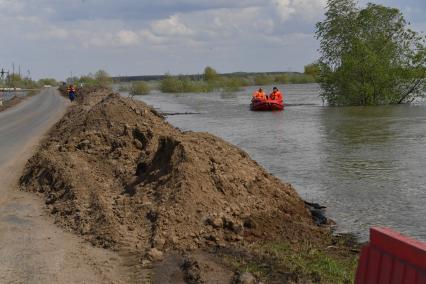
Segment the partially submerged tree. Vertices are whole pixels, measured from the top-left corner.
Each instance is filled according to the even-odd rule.
[[[204,70],[204,80],[207,81],[213,81],[218,79],[218,75],[216,70],[209,66],[207,66]]]
[[[149,93],[150,92],[150,88],[148,84],[147,83],[142,81],[137,81],[139,82],[133,82],[132,84],[129,92],[131,96],[138,95],[145,95]]]
[[[362,9],[357,8],[354,0],[328,0],[328,7],[325,20],[317,24],[316,36],[320,41],[321,56],[319,62],[320,72],[319,79],[323,90],[322,97],[327,100],[330,105],[363,105],[396,104],[409,102],[420,96],[423,96],[426,89],[426,54],[425,37],[409,29],[400,10],[369,3],[366,8]]]
[[[307,75],[314,76],[312,77],[317,78],[320,72],[320,67],[318,63],[310,63],[312,64],[305,65],[304,68],[304,74]]]

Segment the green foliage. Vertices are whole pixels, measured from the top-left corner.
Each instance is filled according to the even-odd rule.
[[[204,70],[204,80],[207,81],[214,81],[218,79],[218,75],[216,70],[209,66],[207,66]]]
[[[160,86],[160,90],[165,93],[176,93],[193,92],[195,91],[195,87],[192,81],[191,82],[188,78],[181,76],[182,77],[172,76],[168,74],[167,74],[165,78],[161,81]]]
[[[225,256],[223,261],[238,271],[247,271],[252,273],[266,282],[277,271],[285,272],[294,279],[298,279],[297,283],[353,283],[358,260],[357,254],[351,254],[340,248],[338,253],[334,253],[314,246],[309,244],[292,244],[284,242],[267,242],[269,243],[254,245],[251,249],[251,253],[257,257],[242,257],[234,258]]]
[[[254,81],[254,85],[269,85],[274,83],[274,78],[271,76],[264,74],[256,76],[255,75]]]
[[[220,83],[219,83],[222,87],[223,91],[230,92],[235,92],[241,90],[242,87],[245,86],[249,85],[247,81],[243,78],[239,77],[232,77],[230,78],[222,78]]]
[[[66,81],[68,85],[72,84],[78,86],[101,88],[110,89],[112,85],[113,81],[109,74],[105,71],[104,70],[100,70],[95,73],[96,74],[89,73],[88,75],[84,75],[79,78],[77,77],[71,77],[66,79]]]
[[[106,71],[102,70],[98,70],[94,75],[94,78],[97,86],[103,88],[110,88],[113,82],[112,78],[110,76]]]
[[[310,247],[306,247],[299,250],[296,250],[289,245],[281,243],[273,243],[267,245],[263,248],[266,253],[278,257],[288,264],[287,265],[290,271],[297,271],[303,275],[311,275],[323,282],[328,283],[353,283],[355,270],[357,265],[357,259],[355,258],[342,260],[331,256],[316,248]]]
[[[357,8],[354,0],[328,0],[328,10],[326,14],[326,20],[317,24],[317,36],[320,40],[321,57],[319,61],[319,78],[323,91],[322,96],[331,105],[372,105],[405,103],[423,95],[426,88],[426,54],[425,37],[409,29],[400,10],[373,4],[368,4],[366,8],[362,9]]]
[[[313,75],[307,74],[291,73],[287,73],[289,74],[283,74],[275,76],[274,81],[274,83],[281,84],[302,84],[315,83],[316,79]]]
[[[53,86],[57,86],[58,84],[58,82],[53,78],[42,78],[44,79],[39,79],[37,83],[38,85],[38,86],[42,87],[46,85]]]
[[[148,84],[142,81],[138,82],[133,82],[131,87],[130,90],[130,94],[133,95],[145,95],[149,93],[150,92],[150,88]]]
[[[4,86],[7,87],[15,88],[30,89],[36,88],[38,87],[36,82],[29,78],[24,78],[22,77],[18,74],[10,74],[3,83]]]
[[[276,83],[281,84],[296,84],[313,83],[317,81],[314,75],[297,73],[284,73],[277,75],[267,74],[257,74],[243,73],[237,74],[219,75],[212,67],[206,67],[203,76],[203,80],[197,80],[192,77],[194,76],[183,76],[185,75],[173,76],[167,73],[164,79],[160,81],[160,85],[159,89],[163,92],[168,93],[194,93],[220,91],[233,92],[241,90],[242,87],[249,86],[271,85]]]
[[[304,73],[305,75],[309,75],[315,78],[317,78],[320,72],[320,67],[318,63],[312,63],[305,66],[304,67]]]
[[[177,76],[171,76],[170,74],[166,74],[166,76],[160,83],[160,91],[167,93],[197,93],[217,91],[237,91],[246,83],[244,79],[235,77],[229,78],[220,77],[214,69],[210,67],[206,67],[202,81],[197,80],[193,80],[188,77],[183,75]]]

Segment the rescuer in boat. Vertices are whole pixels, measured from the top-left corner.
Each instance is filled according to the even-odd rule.
[[[266,95],[262,88],[259,88],[253,95],[253,99],[258,100],[266,100]]]
[[[279,91],[277,87],[273,87],[273,91],[272,92],[269,96],[269,99],[272,100],[283,101],[283,96],[281,92]]]
[[[69,96],[70,101],[73,102],[76,96],[76,90],[74,86],[73,85],[69,85],[67,89],[67,92]]]

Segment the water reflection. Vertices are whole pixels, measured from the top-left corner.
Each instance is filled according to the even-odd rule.
[[[410,151],[410,138],[413,134],[411,128],[424,128],[424,124],[416,125],[419,120],[425,121],[424,113],[412,112],[412,106],[390,106],[383,107],[331,108],[325,108],[321,113],[321,120],[324,127],[322,150],[326,155],[322,162],[322,167],[325,171],[322,186],[331,211],[339,225],[339,229],[345,231],[355,231],[363,238],[367,237],[368,227],[374,225],[382,225],[394,227],[404,232],[426,239],[426,232],[423,228],[425,222],[423,205],[426,200],[423,182],[411,174],[406,165],[421,158],[407,155]],[[424,144],[418,144],[411,148],[425,158]],[[415,192],[422,193],[420,201],[412,197]],[[409,188],[415,183],[418,188],[413,190]]]

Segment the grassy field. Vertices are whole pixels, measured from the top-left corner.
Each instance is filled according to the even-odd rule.
[[[357,265],[359,248],[347,243],[352,241],[344,238],[336,239],[335,245],[327,247],[321,248],[313,244],[296,244],[285,242],[266,242],[262,244],[256,244],[247,251],[232,252],[228,251],[223,253],[224,263],[239,271],[245,271],[251,273],[263,281],[275,283],[274,281],[281,279],[286,279],[291,283],[353,283]]]

